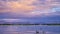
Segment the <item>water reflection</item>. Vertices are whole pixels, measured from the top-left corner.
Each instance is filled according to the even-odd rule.
[[[53,26],[41,25],[8,25],[10,26],[6,25],[0,25],[0,33],[3,34],[36,34],[36,30],[37,32],[38,30],[39,34],[43,34],[43,32],[46,32],[44,34],[60,34],[60,26],[56,25],[58,26]]]

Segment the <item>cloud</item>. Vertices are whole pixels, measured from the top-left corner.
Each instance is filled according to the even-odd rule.
[[[19,22],[23,20],[19,19],[2,19],[3,21],[8,22]]]
[[[60,8],[60,4],[55,2],[56,1],[48,0],[9,0],[7,1],[0,1],[0,13],[3,12],[10,12],[12,14],[18,15],[22,15],[28,17],[32,17],[36,16],[47,15],[45,16],[52,14],[52,16],[54,12],[50,10],[52,10],[52,7],[57,6],[59,6]]]

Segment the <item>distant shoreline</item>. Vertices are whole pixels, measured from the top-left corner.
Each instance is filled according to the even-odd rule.
[[[60,24],[0,24],[1,25],[60,25]]]

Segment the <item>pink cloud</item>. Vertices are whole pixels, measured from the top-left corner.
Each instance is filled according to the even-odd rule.
[[[0,12],[9,12],[13,14],[15,13],[17,15],[24,15],[28,17],[30,17],[31,15],[31,17],[35,16],[39,16],[45,14],[43,15],[48,15],[54,12],[50,11],[53,6],[59,6],[60,4],[55,3],[57,2],[52,2],[52,0],[46,0],[44,3],[45,4],[41,4],[43,3],[42,1],[34,0],[18,0],[16,1],[9,1],[5,3],[2,1],[0,3],[1,4],[5,6],[0,7]],[[34,2],[36,5],[33,5]],[[5,8],[4,9],[4,7],[5,7]]]

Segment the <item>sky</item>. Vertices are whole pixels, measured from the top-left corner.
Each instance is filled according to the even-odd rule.
[[[9,22],[32,22],[30,23],[34,22],[38,22],[39,23],[41,22],[44,23],[42,22],[47,23],[53,23],[51,22],[55,23],[59,23],[60,21],[60,0],[0,0],[0,21]]]
[[[13,24],[38,24],[36,23],[40,24],[44,23],[45,24],[50,23],[48,24],[52,23],[53,25],[53,23],[58,24],[60,24],[60,0],[0,0],[0,24],[8,24],[6,23]],[[15,26],[9,26],[11,25],[7,26],[4,25],[0,26],[0,33],[3,34],[15,34],[23,32],[21,33],[24,34],[24,33],[24,32],[28,31],[26,32],[32,31],[35,33],[34,34],[35,34],[36,29],[37,30],[40,31],[45,31],[46,33],[47,34],[60,34],[60,25],[58,26],[59,25],[55,26],[48,26],[46,25],[47,26],[43,25],[34,26],[36,25],[32,26],[22,26],[24,25],[18,26],[19,25]],[[25,33],[26,34],[33,34],[33,33]]]

